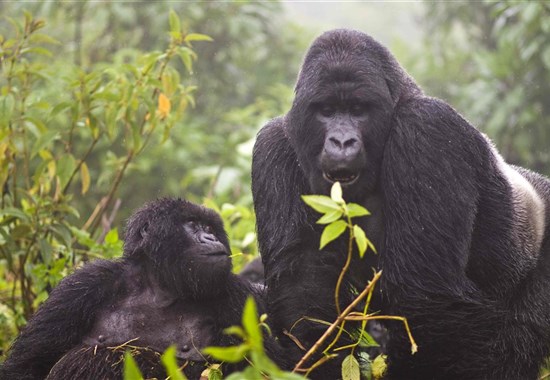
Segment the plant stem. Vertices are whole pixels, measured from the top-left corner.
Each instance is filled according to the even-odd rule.
[[[308,359],[310,359],[313,355],[320,347],[324,342],[333,332],[346,318],[353,310],[369,293],[379,279],[383,271],[378,271],[373,278],[368,284],[365,288],[355,299],[338,317],[327,329],[325,332],[315,343],[303,357],[302,357],[293,370],[293,372],[297,372],[304,371],[302,367]]]

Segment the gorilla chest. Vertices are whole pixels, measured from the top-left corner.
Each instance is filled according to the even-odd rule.
[[[199,351],[207,346],[214,344],[217,329],[213,317],[216,313],[210,306],[191,301],[179,301],[156,300],[144,294],[130,297],[122,302],[113,305],[100,313],[98,318],[92,330],[84,340],[85,345],[106,347],[117,346],[130,341],[129,345],[148,347],[161,352],[174,343],[177,347],[177,354],[178,358],[187,360],[200,361],[204,360]]]

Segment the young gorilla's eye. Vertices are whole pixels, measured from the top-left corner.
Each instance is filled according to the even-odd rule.
[[[196,221],[192,220],[191,220],[184,222],[184,226],[194,231],[196,231],[198,228],[199,227]]]

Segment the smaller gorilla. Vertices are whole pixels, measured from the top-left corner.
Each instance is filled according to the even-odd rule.
[[[264,286],[265,282],[264,267],[260,257],[256,257],[256,258],[245,265],[243,269],[239,272],[239,276],[246,279],[252,283]]]
[[[64,379],[68,378],[91,379],[122,379],[123,364],[121,360],[124,350],[131,348],[142,371],[149,377],[166,377],[160,363],[160,353],[174,343],[177,348],[177,357],[182,363],[189,362],[184,371],[190,379],[199,378],[207,360],[199,351],[208,345],[223,346],[238,344],[237,339],[223,333],[223,329],[241,323],[241,313],[248,295],[254,296],[260,312],[265,311],[259,292],[247,281],[231,273],[232,266],[228,241],[221,219],[214,211],[183,200],[164,198],[150,203],[136,212],[128,221],[123,256],[119,261],[98,260],[85,266],[63,280],[52,292],[49,298],[39,309],[14,343],[0,373],[1,379]],[[266,350],[276,361],[281,362],[283,357],[276,343],[268,338],[266,342]],[[239,367],[224,367],[225,374]]]

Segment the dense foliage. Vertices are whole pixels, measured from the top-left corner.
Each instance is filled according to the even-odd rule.
[[[137,5],[125,2],[43,2],[0,2],[0,168],[0,356],[52,288],[76,266],[98,257],[111,258],[120,255],[123,220],[138,206],[161,195],[181,195],[214,208],[221,212],[230,236],[236,271],[257,253],[250,190],[250,155],[255,132],[266,120],[289,109],[292,87],[301,58],[312,34],[285,20],[283,6],[276,2],[178,2],[158,1]],[[451,2],[427,3],[425,16],[418,25],[426,34],[422,49],[414,52],[404,40],[389,48],[406,57],[404,65],[430,93],[445,99],[490,136],[508,160],[550,175],[550,5],[544,1],[518,2],[507,0],[469,3]]]
[[[268,59],[266,51],[260,52],[256,45],[267,46],[266,39],[271,37],[289,50],[294,44],[292,39],[267,34],[266,30],[273,27],[270,15],[281,11],[275,4],[223,4],[204,14],[210,6],[175,4],[183,19],[164,2],[156,2],[142,8],[121,3],[101,4],[93,2],[28,4],[41,18],[21,9],[18,3],[1,4],[3,14],[12,16],[1,19],[0,54],[0,182],[2,193],[0,218],[0,352],[5,350],[19,329],[58,282],[76,266],[96,257],[111,258],[120,255],[119,227],[131,211],[146,201],[165,194],[200,200],[216,196],[216,202],[208,200],[207,204],[221,213],[227,223],[237,270],[256,254],[253,214],[250,209],[249,180],[249,141],[262,121],[277,112],[288,97],[288,87],[263,83],[268,77],[276,84],[281,75],[289,75],[286,69],[287,57],[257,66],[258,75],[245,76],[251,65]],[[214,12],[218,18],[210,36],[195,32],[195,25],[211,24]],[[195,97],[197,87],[216,89],[216,96]],[[235,15],[236,19],[225,18],[221,8]],[[226,75],[227,86],[219,86],[221,76]],[[196,63],[199,54],[211,56]],[[231,80],[243,88],[238,94]],[[208,66],[208,71],[201,71],[201,62]],[[69,23],[55,22],[67,18]],[[223,203],[231,198],[233,204]]]

